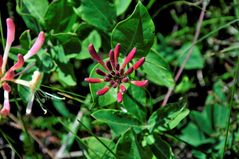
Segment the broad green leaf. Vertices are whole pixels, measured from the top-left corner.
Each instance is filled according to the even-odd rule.
[[[55,33],[63,32],[67,32],[72,30],[72,26],[77,22],[77,17],[74,13],[73,9],[69,2],[66,0],[58,0],[54,1],[50,4],[48,9],[46,13],[44,18],[46,22],[46,26],[48,30],[49,31],[53,29]]]
[[[44,25],[45,21],[44,20],[44,16],[48,7],[48,1],[46,0],[23,0],[23,2],[29,12],[35,19],[39,21],[40,24]]]
[[[19,39],[20,41],[20,45],[21,43],[22,48],[26,49],[30,49],[31,41],[31,37],[30,32],[31,31],[28,30],[24,31],[21,35]]]
[[[185,69],[191,70],[192,69],[202,69],[204,66],[204,59],[201,53],[199,48],[196,46],[195,45],[191,56],[187,63],[186,62]],[[176,51],[176,53],[178,56],[178,65],[180,65],[181,66],[186,57],[188,53],[187,49],[188,50],[191,46],[191,43],[185,43],[180,49]]]
[[[166,141],[162,140],[162,139],[159,135],[155,134],[153,135],[145,136],[145,139],[151,150],[156,157],[160,159],[173,159],[174,157],[172,150],[170,146]]]
[[[54,99],[52,99],[52,103],[53,105],[60,114],[65,117],[69,117],[70,113],[66,107],[64,102],[60,100]]]
[[[159,54],[159,53],[154,50],[150,50],[150,51],[146,57],[146,60],[143,66],[143,70],[147,75],[147,79],[148,79],[158,85],[166,86],[167,87],[171,88],[174,86],[174,82],[172,74],[167,64],[164,60]]]
[[[132,114],[136,117],[141,121],[144,122],[146,117],[146,95],[144,89],[133,85],[130,85],[130,86],[127,91],[129,93],[124,94],[123,99],[123,103],[124,107],[128,112]]]
[[[152,153],[147,149],[143,148],[139,142],[137,137],[135,133],[131,130],[129,129],[119,140],[116,146],[116,158],[119,159],[148,159],[152,157]]]
[[[139,1],[135,9],[131,15],[126,19],[118,23],[114,29],[112,33],[111,39],[111,43],[112,49],[117,43],[121,43],[122,52],[126,55],[127,54],[135,47],[137,48],[137,52],[136,56],[141,57],[147,55],[147,54],[153,43],[154,39],[154,33],[155,29],[154,24],[147,10],[140,1]]]
[[[86,148],[86,157],[89,159],[99,158],[102,159],[114,159],[114,157],[112,153],[107,150],[107,148],[94,137],[93,136],[91,137],[83,138],[82,140],[84,144],[85,142]],[[109,149],[113,150],[115,147],[115,143],[107,138],[99,137],[99,138],[104,144],[108,146]]]
[[[208,143],[212,143],[213,141],[213,139],[206,139],[205,135],[203,133],[195,124],[191,123],[189,123],[186,128],[185,127],[182,131],[182,135],[179,136],[180,139],[194,146],[197,146]]]
[[[36,59],[37,57],[36,64],[41,72],[49,73],[55,68],[55,64],[50,54],[45,52],[45,50],[40,50],[37,54]],[[43,61],[45,62],[42,62]]]
[[[118,16],[124,13],[127,9],[132,1],[133,0],[114,0],[114,1],[116,8],[116,12],[117,16]]]
[[[67,59],[68,59],[76,57],[79,53],[81,49],[81,43],[77,35],[78,34],[72,33],[68,32],[70,33],[61,33],[51,34],[51,38],[55,40],[56,39],[61,43],[64,49],[65,55],[66,53]]]
[[[76,79],[73,68],[73,65],[70,63],[64,64],[66,63],[58,63],[58,67],[57,67],[56,71],[58,78],[59,82],[64,86],[67,87],[71,86],[75,86],[76,84]]]
[[[32,31],[36,32],[36,33],[41,31],[42,29],[40,28],[42,28],[40,24],[39,19],[37,19],[32,15],[31,14],[28,10],[28,9],[24,3],[23,4],[22,0],[17,0],[16,3],[17,3],[16,10],[18,14],[22,17],[27,27],[28,28]]]
[[[111,30],[114,26],[116,18],[116,10],[113,4],[111,4],[109,0],[81,0],[81,4],[80,7],[74,9],[77,15],[81,17],[83,20],[99,29],[100,29],[106,32],[111,31]]]
[[[77,56],[76,58],[79,59],[86,59],[91,57],[88,51],[88,48],[89,44],[92,44],[90,43],[94,44],[94,47],[97,52],[98,52],[101,46],[101,38],[99,33],[95,30],[94,30],[88,35],[89,36],[85,38],[82,43],[82,48],[80,52]]]
[[[132,115],[128,113],[123,112],[118,110],[110,109],[101,109],[97,111],[95,111],[92,115],[93,117],[100,121],[107,123],[108,125],[115,124],[121,126],[127,126],[128,128],[133,127],[140,127],[141,123]]]
[[[160,108],[151,115],[148,121],[149,129],[151,131],[153,131],[155,129],[159,131],[165,131],[170,130],[177,126],[180,122],[182,120],[189,114],[189,110],[186,108],[186,104],[184,100],[183,100],[176,103],[172,103]]]

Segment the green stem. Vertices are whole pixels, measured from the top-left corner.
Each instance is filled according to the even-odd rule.
[[[224,144],[224,147],[223,152],[221,158],[223,159],[225,154],[225,152],[227,148],[227,142],[229,133],[230,125],[230,118],[231,114],[232,106],[234,103],[234,95],[236,90],[236,86],[238,81],[239,69],[239,58],[238,56],[238,60],[236,68],[234,75],[234,83],[232,89],[230,101],[229,106],[229,113],[227,121],[226,136]]]

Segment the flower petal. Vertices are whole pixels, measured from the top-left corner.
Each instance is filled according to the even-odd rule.
[[[115,63],[118,63],[118,59],[120,51],[120,44],[119,43],[115,46],[114,53],[114,59]]]
[[[106,73],[101,70],[97,68],[96,67],[96,72],[97,74],[102,76],[106,76]]]
[[[24,61],[25,61],[36,54],[40,49],[42,46],[45,40],[45,36],[44,32],[40,32],[35,42],[31,48],[25,56],[24,54]]]
[[[141,81],[130,81],[131,83],[139,87],[143,87],[147,86],[148,82],[148,80],[145,80]]]
[[[130,74],[134,71],[133,67],[130,67],[125,73],[125,75],[129,75]]]
[[[99,96],[103,95],[107,92],[108,92],[110,87],[109,86],[105,86],[104,88],[97,91],[96,94]]]
[[[0,112],[1,115],[6,116],[10,113],[10,107],[9,94],[11,90],[11,88],[8,84],[4,82],[3,84],[4,94],[4,102],[3,107]]]
[[[129,62],[134,58],[136,52],[136,48],[134,47],[130,52],[125,59],[123,64],[122,66],[123,70]]]
[[[143,65],[145,61],[145,57],[143,57],[137,61],[133,66],[134,70],[136,70],[141,66]]]
[[[84,80],[90,83],[100,83],[104,81],[103,79],[97,78],[85,78]]]
[[[91,44],[88,46],[88,50],[92,58],[102,65],[106,70],[108,70],[106,66],[105,65],[105,64],[101,58],[96,52],[95,48],[94,48],[93,44]]]
[[[124,93],[126,92],[126,87],[122,84],[121,83],[120,88],[121,92]]]
[[[118,92],[117,97],[117,102],[120,103],[121,103],[123,98],[123,94],[120,92]]]

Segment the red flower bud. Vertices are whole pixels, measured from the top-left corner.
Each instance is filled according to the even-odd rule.
[[[134,70],[136,70],[141,66],[143,65],[145,61],[145,57],[143,57],[137,61],[133,66]]]
[[[120,88],[121,92],[124,93],[126,92],[126,87],[122,84],[121,83]]]
[[[108,61],[110,60],[106,61],[106,65],[109,71],[112,71],[112,66],[110,61]]]
[[[130,74],[134,71],[133,67],[131,67],[126,71],[125,75],[129,75]]]
[[[10,70],[14,71],[20,68],[24,65],[24,59],[22,54],[18,54],[18,60],[16,64],[13,64],[15,65],[11,67]]]
[[[121,92],[118,92],[117,97],[117,102],[120,103],[122,102],[123,96]]]
[[[110,62],[113,68],[115,68],[115,64],[114,55],[114,51],[112,50],[110,50],[109,54]]]
[[[114,59],[115,63],[118,63],[118,59],[120,51],[120,44],[119,43],[115,46],[114,53]]]
[[[104,81],[103,79],[95,78],[85,78],[85,82],[86,81],[90,83],[100,83]]]
[[[97,91],[96,94],[99,96],[103,95],[107,92],[108,92],[110,87],[109,86],[105,86],[104,88]]]
[[[102,76],[106,76],[106,73],[101,70],[97,68],[96,67],[96,72],[97,74]]]
[[[125,83],[127,83],[129,81],[128,77],[126,77],[121,80],[121,81]]]
[[[108,70],[105,65],[105,64],[101,58],[96,52],[95,48],[94,48],[93,44],[91,44],[88,46],[88,50],[92,58],[102,65],[106,70]]]
[[[125,59],[123,64],[122,66],[123,70],[129,62],[134,58],[136,52],[136,48],[133,48],[130,53],[129,53]]]
[[[142,81],[131,81],[131,83],[139,87],[144,87],[148,84],[148,80],[144,80]]]

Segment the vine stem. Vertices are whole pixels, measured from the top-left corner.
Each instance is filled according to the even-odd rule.
[[[192,45],[187,55],[179,69],[176,74],[175,79],[174,77],[175,83],[176,83],[181,75],[186,64],[190,58],[193,52],[194,47],[197,42],[200,32],[201,28],[205,13],[206,9],[208,3],[207,0],[205,0],[204,2],[203,0],[202,6],[203,4],[202,8],[199,18],[197,25],[195,34],[194,36]],[[173,91],[174,87],[173,88],[169,88],[162,103],[162,106],[165,106],[167,103]]]
[[[229,132],[230,124],[230,118],[231,114],[232,106],[234,103],[234,95],[236,90],[236,86],[238,82],[239,68],[239,58],[238,56],[238,60],[236,68],[234,75],[234,79],[232,80],[234,80],[232,89],[231,94],[229,106],[229,112],[227,122],[226,135],[225,139],[223,152],[221,158],[223,159],[225,154],[225,152],[227,148],[227,144]]]

